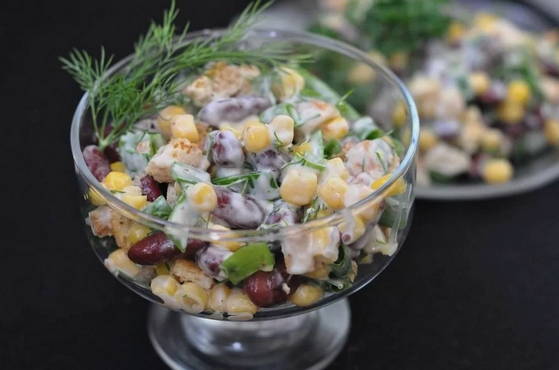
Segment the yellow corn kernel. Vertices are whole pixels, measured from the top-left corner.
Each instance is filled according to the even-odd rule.
[[[474,94],[478,96],[482,95],[488,91],[491,85],[491,81],[486,72],[474,72],[469,75],[469,84]]]
[[[329,208],[321,208],[317,213],[317,218],[327,217],[327,216],[331,215],[334,211],[333,209]]]
[[[244,243],[235,241],[225,241],[217,240],[212,242],[213,246],[214,245],[233,252],[237,250],[244,245]],[[207,227],[212,230],[221,230],[226,231],[231,230],[224,226],[216,224],[211,224]],[[220,234],[220,237],[234,238],[236,234],[233,232],[230,233]]]
[[[513,168],[509,161],[505,159],[491,159],[486,162],[483,168],[482,175],[484,181],[490,184],[500,184],[508,182],[512,178],[513,172]]]
[[[111,253],[105,261],[105,266],[113,273],[123,273],[128,276],[132,278],[139,274],[141,270],[140,267],[135,264],[128,258],[127,251],[123,249],[117,249]]]
[[[229,131],[233,133],[237,139],[241,139],[242,137],[242,130],[232,126],[231,124],[225,123],[226,124],[221,124],[219,127],[221,131]]]
[[[278,115],[270,122],[269,126],[273,133],[274,138],[274,142],[279,141],[275,144],[279,146],[284,146],[292,144],[294,137],[294,120],[290,116],[284,115]]]
[[[403,178],[400,177],[384,192],[387,197],[395,196],[404,193],[406,190],[406,183]],[[390,178],[392,174],[388,174],[374,181],[371,186],[372,189],[378,189],[387,182]]]
[[[231,293],[231,289],[224,283],[220,283],[213,286],[210,292],[207,306],[211,311],[218,312],[226,312],[227,310],[226,305],[227,299]]]
[[[328,121],[322,125],[321,130],[325,140],[337,139],[341,139],[346,136],[349,130],[349,126],[347,120],[340,116],[338,116]]]
[[[336,176],[342,179],[347,181],[349,178],[349,173],[343,162],[341,158],[337,157],[327,161],[326,166],[326,173],[330,176]]]
[[[347,245],[352,243],[358,240],[362,236],[363,236],[366,230],[366,225],[362,218],[358,216],[354,216],[351,222],[342,222],[338,227],[341,234],[343,243]]]
[[[507,99],[509,102],[516,103],[520,105],[524,105],[527,104],[531,97],[531,90],[529,86],[525,81],[521,80],[514,80],[509,83],[507,89]]]
[[[344,207],[344,198],[347,191],[348,187],[347,183],[342,179],[338,177],[328,177],[324,182],[319,185],[318,190],[318,194],[321,199],[331,208],[336,210],[340,209]]]
[[[404,126],[406,122],[407,116],[406,108],[404,103],[402,101],[398,101],[395,105],[392,113],[392,117],[393,123],[395,127],[400,128]]]
[[[258,308],[242,290],[238,288],[231,289],[231,291],[225,302],[226,312],[230,314],[255,314]]]
[[[100,193],[95,189],[91,187],[90,187],[87,194],[87,197],[93,206],[100,206],[106,204],[106,201]]]
[[[371,83],[376,77],[376,73],[374,69],[369,65],[365,63],[358,63],[352,67],[348,73],[347,79],[350,83],[358,85]]]
[[[132,223],[127,232],[128,232],[128,241],[130,246],[131,246],[142,240],[147,237],[151,230],[148,227],[138,223]]]
[[[321,299],[323,295],[323,290],[319,287],[315,285],[307,284],[301,284],[289,298],[290,302],[298,306],[302,306],[302,307],[311,305],[315,303]]]
[[[293,150],[293,151],[295,154],[304,155],[312,150],[312,146],[309,142],[305,142],[301,144],[294,147]]]
[[[147,198],[146,196],[142,195],[121,194],[120,198],[121,200],[131,206],[139,210],[143,209],[148,203]]]
[[[159,129],[163,135],[168,138],[172,136],[171,126],[171,122],[172,118],[178,115],[183,115],[187,113],[183,107],[172,105],[170,105],[159,112],[157,120],[157,124]]]
[[[436,145],[438,141],[438,137],[437,136],[431,129],[425,128],[421,130],[420,138],[419,142],[420,150],[424,152],[428,151]]]
[[[315,269],[308,273],[304,275],[306,276],[315,279],[320,280],[324,280],[328,279],[331,269],[330,265],[324,262],[317,262],[315,265]]]
[[[185,138],[194,143],[198,142],[200,138],[193,116],[189,114],[183,114],[172,117],[171,122],[171,133],[174,138]]]
[[[214,189],[212,185],[205,183],[200,182],[188,188],[187,193],[187,199],[198,211],[203,212],[211,212],[216,208],[217,204],[217,197]]]
[[[132,185],[132,180],[128,174],[120,172],[112,171],[104,178],[103,183],[107,189],[114,191],[122,191],[126,187]]]
[[[246,127],[243,132],[243,140],[245,148],[249,152],[258,152],[266,148],[270,145],[270,136],[269,131],[267,126],[261,123],[256,124],[252,124]]]
[[[488,32],[494,29],[496,22],[498,18],[495,15],[483,12],[481,12],[476,15],[474,19],[474,26],[480,29],[481,31]]]
[[[461,41],[466,33],[466,29],[464,25],[461,23],[454,21],[449,26],[447,32],[447,41],[451,44],[455,44]]]
[[[182,285],[178,294],[181,294],[184,305],[184,310],[188,312],[195,313],[199,313],[205,310],[208,300],[208,292],[199,285],[191,282],[187,282]]]
[[[499,130],[495,129],[487,129],[481,137],[481,143],[482,149],[489,152],[493,152],[497,151],[501,148],[504,139],[503,135]]]
[[[283,200],[295,205],[300,206],[310,204],[315,195],[317,189],[318,181],[317,175],[312,171],[301,168],[290,168],[280,187],[280,194]]]
[[[162,274],[154,278],[151,282],[151,289],[154,294],[161,297],[164,296],[168,297],[169,296],[174,296],[177,292],[180,286],[176,279],[170,275],[166,274]]]
[[[112,171],[119,172],[125,172],[126,170],[124,163],[120,161],[118,161],[110,164],[110,168]]]
[[[287,68],[283,67],[285,68],[281,68],[279,75],[279,81],[273,84],[272,89],[277,98],[283,101],[292,97],[298,94],[303,88],[305,84],[305,81],[303,77],[293,69]]]
[[[389,58],[389,66],[393,69],[399,71],[405,70],[409,62],[409,54],[406,52],[400,51],[392,54]]]
[[[507,100],[499,107],[498,111],[498,115],[500,119],[504,122],[508,124],[517,124],[521,122],[525,114],[525,109],[521,104],[517,103]]]
[[[163,263],[155,266],[155,270],[157,275],[169,275],[170,273],[170,271],[167,265],[168,264]]]
[[[548,119],[544,124],[544,134],[548,142],[553,145],[559,145],[559,121],[554,119]]]

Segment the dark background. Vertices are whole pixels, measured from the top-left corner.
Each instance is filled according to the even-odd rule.
[[[0,251],[1,286],[0,315],[0,369],[165,369],[148,341],[146,330],[147,303],[117,282],[96,259],[86,243],[77,206],[78,195],[69,144],[69,130],[72,113],[81,92],[61,69],[57,58],[76,46],[95,53],[101,44],[119,58],[129,53],[137,36],[145,30],[150,19],[161,15],[168,1],[37,1],[4,1],[0,7],[0,35],[2,55],[0,59],[1,119],[2,219],[3,230]],[[352,297],[353,328],[347,345],[330,369],[559,369],[559,223],[557,218],[559,182],[535,192],[511,198],[479,202],[459,203],[417,202],[414,222],[409,238],[395,262],[371,285]],[[224,26],[248,1],[178,1],[183,20],[189,18],[193,28]]]

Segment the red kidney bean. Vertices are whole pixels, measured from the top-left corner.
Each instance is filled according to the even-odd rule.
[[[97,179],[101,182],[110,171],[109,161],[103,153],[97,146],[93,145],[89,145],[83,149],[83,155],[87,166],[91,172]]]
[[[285,155],[281,153],[274,149],[270,149],[254,154],[250,155],[249,160],[254,166],[258,171],[271,170],[277,177],[281,171],[281,169],[289,160]]]
[[[211,149],[211,158],[214,163],[219,166],[231,168],[241,168],[245,159],[245,156],[240,142],[232,132],[228,131],[219,131],[217,134],[213,135],[213,139]]]
[[[128,257],[134,262],[141,265],[156,265],[164,262],[181,253],[175,246],[173,242],[162,232],[157,232],[152,234],[133,245],[128,251]]]
[[[232,227],[242,229],[253,229],[261,225],[264,220],[265,215],[264,212],[255,199],[249,196],[234,192],[221,187],[216,187],[217,202],[217,206],[212,213],[216,217],[222,220]]]
[[[438,120],[433,123],[433,130],[440,138],[448,140],[453,138],[457,136],[461,128],[461,124],[456,120],[452,119],[446,120]]]
[[[121,158],[115,144],[113,144],[108,146],[104,149],[104,153],[107,158],[111,163],[116,162],[121,160]]]
[[[207,246],[208,246],[209,243],[198,239],[188,239],[187,245],[186,249],[184,253],[184,257],[192,259],[194,259],[197,253],[202,249]]]
[[[271,104],[267,98],[256,96],[242,96],[230,98],[220,99],[212,101],[202,108],[198,116],[200,120],[217,128],[222,122],[239,122],[250,116],[261,112],[268,108]]]
[[[146,175],[140,179],[140,183],[142,192],[142,194],[147,196],[147,201],[153,201],[162,195],[161,190],[158,183],[154,180],[152,176]]]
[[[199,267],[208,275],[219,280],[225,280],[226,276],[221,269],[221,263],[233,253],[229,251],[215,246],[209,246],[199,250],[196,254],[196,261]]]
[[[287,295],[282,288],[282,285],[285,281],[281,274],[277,269],[270,272],[259,271],[245,279],[243,288],[246,293],[254,304],[261,307],[266,307],[281,303],[287,299]]]

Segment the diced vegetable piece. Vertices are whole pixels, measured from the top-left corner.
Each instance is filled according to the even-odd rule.
[[[226,273],[229,279],[232,283],[237,284],[254,273],[260,270],[265,271],[272,271],[275,261],[274,256],[270,251],[266,243],[253,243],[241,248],[234,253],[223,262],[222,267]]]
[[[174,180],[180,183],[194,184],[200,182],[210,182],[210,175],[206,172],[186,164],[180,163],[174,163],[171,169],[171,173]]]
[[[172,209],[167,202],[164,196],[161,195],[151,203],[146,206],[143,210],[143,212],[147,213],[159,218],[166,219],[171,215]]]

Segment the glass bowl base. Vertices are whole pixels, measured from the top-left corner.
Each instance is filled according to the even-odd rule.
[[[148,330],[150,339],[157,353],[170,368],[175,370],[238,369],[250,370],[257,369],[280,369],[284,370],[323,369],[335,358],[344,346],[350,328],[350,311],[347,298],[317,310],[295,316],[264,321],[223,321],[201,318],[169,310],[159,305],[152,305],[148,320]]]

